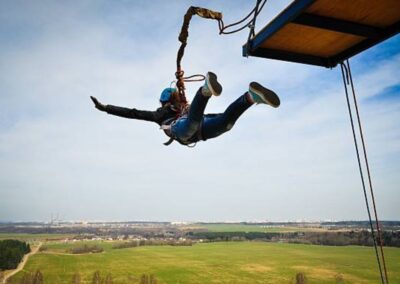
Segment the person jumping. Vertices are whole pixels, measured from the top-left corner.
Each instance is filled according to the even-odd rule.
[[[249,108],[254,104],[266,104],[276,108],[280,106],[280,100],[276,93],[264,87],[260,84],[256,82],[251,82],[247,91],[232,103],[228,107],[223,113],[213,114],[204,114],[206,106],[211,96],[219,96],[222,92],[222,86],[218,81],[216,75],[212,72],[208,72],[206,76],[204,85],[200,87],[195,96],[187,111],[183,115],[181,111],[182,107],[178,91],[174,88],[167,88],[163,90],[159,99],[161,106],[155,111],[147,111],[110,105],[105,105],[101,103],[93,96],[90,97],[97,109],[106,113],[126,118],[143,120],[157,123],[170,139],[165,145],[169,145],[175,140],[184,145],[192,145],[199,141],[205,141],[209,139],[217,137],[226,132],[231,130],[238,118]]]

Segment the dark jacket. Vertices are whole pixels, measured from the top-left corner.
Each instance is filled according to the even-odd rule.
[[[134,108],[131,109],[127,108],[110,105],[106,105],[106,113],[126,118],[142,120],[154,122],[161,126],[161,125],[166,123],[167,121],[171,121],[178,117],[178,112],[169,105],[164,106],[159,108],[155,111],[148,111],[138,110]]]

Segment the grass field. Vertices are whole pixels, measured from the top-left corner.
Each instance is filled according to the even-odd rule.
[[[125,249],[112,249],[113,242],[98,242],[104,249],[104,253],[80,255],[71,255],[63,254],[72,244],[47,244],[48,250],[37,254],[31,257],[24,270],[29,271],[41,270],[44,276],[45,283],[71,283],[72,275],[78,271],[85,283],[89,283],[94,272],[98,269],[103,276],[110,272],[113,277],[114,283],[135,283],[132,279],[138,279],[143,273],[155,275],[159,283],[291,283],[298,271],[304,273],[308,279],[308,283],[379,283],[379,278],[373,248],[359,246],[337,247],[256,242],[229,242],[197,244],[191,247],[149,246]],[[385,249],[391,283],[400,283],[400,249],[396,248]],[[12,280],[16,281],[23,273],[18,273]],[[343,278],[342,282],[337,281]]]
[[[245,224],[202,224],[200,225],[196,225],[196,228],[201,228],[206,229],[212,232],[266,232],[264,233],[271,232],[277,232],[281,233],[286,232],[305,232],[326,231],[325,229],[306,227],[268,227],[259,225]]]

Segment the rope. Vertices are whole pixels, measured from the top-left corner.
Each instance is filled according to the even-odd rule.
[[[184,72],[181,67],[181,61],[184,55],[185,48],[187,44],[187,39],[189,35],[188,31],[190,22],[193,15],[197,15],[204,18],[219,20],[223,18],[221,13],[198,7],[191,6],[187,11],[184,17],[184,19],[180,34],[179,35],[179,40],[181,44],[177,54],[177,70],[175,74],[177,80],[176,84],[178,89],[182,106],[184,109],[188,105],[187,100],[185,94],[185,86],[184,84],[185,80],[184,76]],[[196,81],[198,80],[189,80],[193,77],[196,77],[196,75],[192,76],[186,78],[187,82]]]
[[[248,57],[248,52],[251,47],[250,46],[250,42],[251,38],[255,36],[255,26],[258,13],[260,12],[267,1],[267,0],[264,2],[259,11],[259,6],[262,0],[257,0],[255,11],[256,11],[252,21],[249,25],[250,30],[249,33],[246,45],[246,57]]]
[[[378,237],[383,265],[385,274],[386,282],[388,283],[387,269],[386,266],[383,248],[383,241],[379,222],[376,205],[373,189],[372,182],[367,154],[364,137],[359,112],[358,105],[356,97],[355,90],[352,77],[350,65],[349,60],[346,61],[348,67],[348,71],[351,85],[354,103],[356,111],[358,123],[360,136],[361,138],[364,157],[365,162],[367,171],[368,178],[371,197],[373,205],[374,212]]]
[[[382,257],[382,261],[384,265],[385,272],[385,276],[383,275],[380,257],[378,252],[377,243],[372,221],[370,209],[364,178],[358,145],[354,124],[347,86],[350,84],[352,89],[353,93],[354,102],[356,106],[356,111],[358,119],[360,135],[363,137],[362,132],[359,115],[357,104],[355,97],[354,87],[351,74],[350,67],[348,60],[346,60],[347,66],[342,61],[341,65],[341,69],[346,98],[352,131],[359,169],[363,190],[369,221],[373,242],[377,261],[381,278],[382,284],[388,284],[388,280],[385,262],[382,245],[382,240],[380,243]],[[376,224],[378,224],[378,218],[376,213],[376,209],[372,187],[370,189],[372,194],[373,204],[375,212]],[[367,160],[366,152],[364,143],[363,141],[364,157]],[[380,231],[378,228],[379,239],[381,240]],[[368,173],[369,178],[370,176],[369,167],[367,167]]]
[[[256,6],[252,10],[246,17],[239,21],[226,26],[224,24],[222,17],[222,13],[199,7],[190,6],[185,15],[184,14],[184,19],[178,39],[181,43],[180,49],[178,49],[176,62],[177,70],[175,74],[176,80],[176,84],[179,94],[182,107],[182,111],[187,108],[188,104],[185,94],[185,82],[201,81],[206,78],[202,75],[193,75],[188,77],[184,77],[184,72],[182,68],[181,63],[187,43],[189,25],[193,15],[197,15],[203,18],[217,20],[220,34],[232,34],[240,31],[247,27],[250,27],[250,32],[248,40],[248,45],[251,36],[254,36],[254,29],[256,18],[268,0],[257,0]],[[227,29],[238,25],[244,22],[252,16],[253,16],[249,21],[241,27],[232,31],[226,31]]]
[[[253,25],[255,25],[255,20],[256,18],[263,8],[267,1],[268,0],[257,0],[256,6],[252,9],[248,15],[241,20],[231,24],[225,26],[223,21],[222,18],[219,22],[220,35],[221,34],[232,34],[240,31],[248,27],[252,28],[252,22],[254,22]],[[248,21],[247,23],[236,29],[232,31],[224,31],[226,30],[242,23],[248,19],[253,14],[253,18]],[[263,1],[261,5],[260,6],[261,1]]]
[[[184,82],[192,82],[201,81],[205,80],[205,76],[201,74],[194,74],[196,75],[192,75],[187,77],[183,77]]]

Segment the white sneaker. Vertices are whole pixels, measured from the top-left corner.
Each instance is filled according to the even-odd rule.
[[[212,72],[208,72],[206,75],[205,83],[203,87],[203,91],[211,95],[218,96],[222,93],[222,88],[221,84],[217,81],[217,76],[216,74]]]
[[[271,90],[268,89],[264,87],[260,84],[256,82],[251,82],[249,86],[249,93],[253,100],[256,104],[261,104],[259,103],[267,104],[275,108],[279,107],[280,103],[280,100],[277,94]]]

